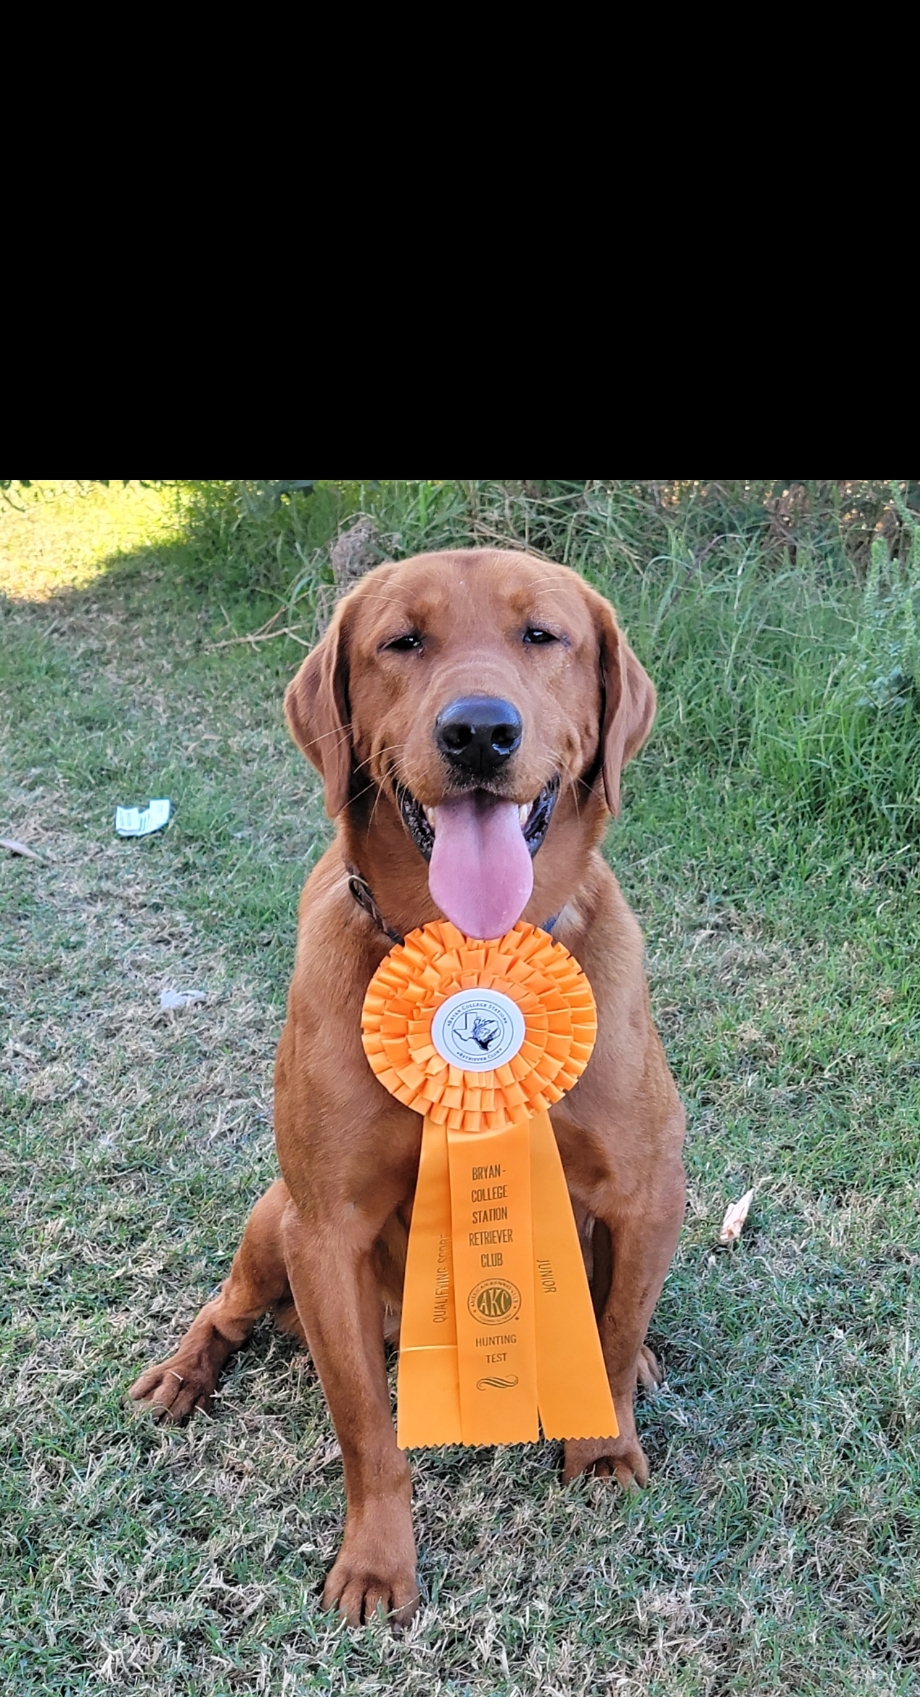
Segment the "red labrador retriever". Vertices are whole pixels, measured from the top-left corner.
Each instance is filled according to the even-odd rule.
[[[256,1204],[223,1289],[202,1310],[172,1357],[139,1378],[131,1396],[173,1420],[208,1406],[222,1368],[267,1309],[305,1338],[317,1367],[342,1450],[347,1498],[344,1543],[325,1584],[324,1600],[356,1624],[381,1608],[403,1623],[419,1605],[408,1459],[395,1445],[383,1340],[397,1337],[406,1241],[418,1166],[422,1121],[375,1080],[361,1047],[359,1016],[368,982],[394,940],[440,916],[474,937],[497,937],[521,917],[549,928],[583,965],[595,993],[599,1022],[597,1045],[584,1076],[551,1115],[579,1227],[620,1434],[617,1440],[568,1442],[563,1476],[594,1470],[627,1486],[649,1475],[632,1414],[637,1381],[651,1387],[661,1376],[644,1335],[677,1242],[684,1204],[682,1109],[650,1014],[639,929],[598,849],[608,815],[618,811],[621,770],[649,733],[656,707],[653,686],[618,629],[611,606],[574,572],[510,550],[460,550],[380,566],[338,605],[330,627],[288,688],[285,705],[293,736],[321,773],[336,837],[307,881],[301,901],[295,969],[276,1064],[276,1138],[282,1176]]]

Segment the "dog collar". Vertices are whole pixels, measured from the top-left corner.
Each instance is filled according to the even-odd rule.
[[[403,945],[405,940],[401,934],[387,924],[374,898],[367,880],[353,867],[345,867],[348,874],[348,888],[354,900],[371,919],[379,930],[395,945]],[[558,913],[543,923],[540,929],[549,934],[558,921]]]
[[[387,925],[367,882],[355,868],[347,866],[348,878],[348,888],[354,900],[372,920],[379,930],[395,945],[403,945],[404,937],[394,929]]]

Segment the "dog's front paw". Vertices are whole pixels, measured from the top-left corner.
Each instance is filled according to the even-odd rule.
[[[586,1439],[568,1440],[565,1445],[563,1471],[563,1482],[567,1484],[583,1472],[601,1478],[615,1478],[623,1490],[631,1490],[646,1484],[649,1476],[649,1463],[634,1431],[632,1435],[622,1432],[617,1439]]]
[[[653,1394],[664,1383],[665,1375],[654,1353],[647,1345],[643,1344],[638,1352],[636,1373],[637,1389],[642,1389],[648,1394]]]
[[[364,1624],[382,1614],[395,1626],[402,1627],[410,1623],[421,1602],[416,1574],[414,1539],[410,1530],[407,1538],[394,1533],[390,1539],[349,1530],[337,1559],[327,1578],[323,1593],[323,1607],[330,1609],[338,1609],[352,1626]]]
[[[149,1409],[156,1418],[169,1422],[181,1423],[197,1410],[206,1411],[210,1408],[215,1384],[215,1378],[208,1363],[183,1359],[181,1353],[145,1371],[130,1388],[129,1396],[132,1401]]]

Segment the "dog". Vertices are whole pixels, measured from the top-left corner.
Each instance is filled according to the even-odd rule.
[[[137,1379],[131,1397],[172,1421],[208,1407],[223,1367],[267,1310],[310,1347],[341,1447],[348,1504],[343,1542],[322,1597],[355,1625],[383,1610],[398,1625],[410,1620],[419,1603],[408,1458],[396,1447],[383,1342],[397,1339],[406,1244],[419,1159],[423,1119],[394,1099],[370,1070],[360,1042],[361,1009],[368,982],[390,948],[414,928],[445,916],[471,937],[498,937],[522,917],[550,931],[582,964],[596,996],[599,1035],[589,1066],[551,1116],[579,1232],[619,1429],[616,1440],[571,1440],[564,1446],[564,1479],[589,1471],[629,1487],[649,1477],[632,1410],[637,1384],[651,1390],[662,1378],[645,1333],[677,1243],[684,1208],[683,1113],[651,1016],[638,926],[598,848],[608,817],[619,810],[621,771],[651,731],[655,688],[619,630],[610,604],[574,572],[520,552],[472,549],[423,555],[369,571],[338,605],[327,631],[287,688],[284,705],[293,737],[321,774],[336,837],[307,880],[300,902],[296,959],[275,1074],[275,1128],[281,1175],[254,1207],[228,1277],[169,1358]]]

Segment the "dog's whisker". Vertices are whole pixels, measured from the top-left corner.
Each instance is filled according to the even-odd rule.
[[[383,787],[376,777],[371,777],[370,781],[360,790],[348,799],[353,802],[360,800],[370,790],[376,788],[377,792],[377,797],[369,824],[373,819],[377,804],[385,792]],[[398,799],[399,788],[406,789],[405,785],[400,786],[394,778],[394,784],[397,790],[397,797]],[[360,764],[366,767],[373,756],[366,761]],[[394,747],[400,747],[405,745],[394,745]]]
[[[369,766],[372,761],[381,757],[389,753],[400,752],[404,751],[407,745],[405,741],[398,743],[384,746],[383,748],[375,750],[368,756],[366,760],[359,762],[355,765],[355,770],[358,771],[363,767]]]
[[[349,796],[349,803],[356,802],[361,799],[372,789],[376,788],[379,794],[379,787],[373,778],[364,787],[353,795]]]
[[[376,815],[377,809],[381,800],[383,792],[381,787],[378,787],[377,792],[371,812],[370,825],[373,825]]]
[[[377,793],[371,813],[369,825],[373,825],[377,809],[384,793],[382,784],[378,784]],[[393,777],[394,787],[398,807],[399,801],[399,796],[401,787],[398,778]],[[394,745],[394,747],[405,746],[406,745]],[[382,753],[388,752],[383,750]]]
[[[352,728],[351,721],[349,724],[337,726],[330,730],[319,734],[307,742],[300,742],[299,745],[304,751],[328,737],[337,736],[342,740],[347,740],[351,736]],[[335,746],[339,746],[338,742]]]
[[[396,596],[386,596],[377,591],[361,589],[361,601],[383,605],[391,605],[405,607],[405,598]],[[354,588],[358,589],[361,585],[360,578]],[[349,594],[355,593],[352,589]]]

